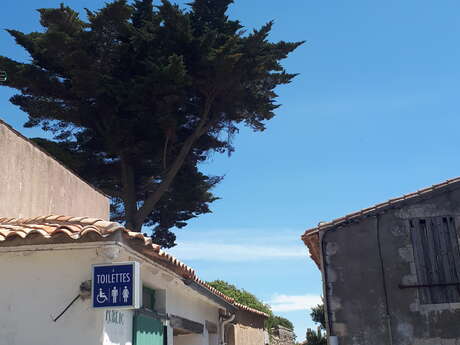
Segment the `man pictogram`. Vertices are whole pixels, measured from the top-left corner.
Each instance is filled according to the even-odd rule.
[[[112,299],[112,303],[117,303],[117,298],[119,293],[117,288],[115,287],[114,286],[111,292]]]

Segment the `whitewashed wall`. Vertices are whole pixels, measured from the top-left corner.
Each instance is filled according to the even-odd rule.
[[[145,285],[154,289],[165,290],[165,308],[167,313],[179,316],[200,323],[204,325],[206,320],[218,324],[219,320],[219,306],[202,295],[201,295],[170,274],[150,265],[141,265],[141,277]],[[173,345],[217,345],[218,341],[217,337],[209,337],[205,328],[203,335],[184,335],[174,337]]]
[[[46,251],[7,253],[1,252],[6,248],[0,248],[0,345],[46,345],[55,344],[78,345],[92,345],[101,344],[102,327],[102,311],[96,311],[91,308],[89,299],[85,301],[79,300],[57,321],[53,322],[52,318],[56,316],[78,295],[80,283],[90,279],[90,270],[91,264],[100,261],[95,249],[55,251]]]
[[[133,332],[132,331],[133,323],[133,319],[134,313],[130,310],[109,310],[104,311],[103,330],[103,345],[132,345]]]

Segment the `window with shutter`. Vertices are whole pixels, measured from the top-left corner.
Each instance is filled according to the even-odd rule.
[[[455,223],[453,217],[430,217],[428,218],[416,218],[409,221],[411,237],[413,247],[415,263],[418,281],[417,286],[419,290],[420,300],[422,304],[455,303],[460,302],[460,258],[459,243]]]

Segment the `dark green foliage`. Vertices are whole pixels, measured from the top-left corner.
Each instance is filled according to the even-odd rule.
[[[316,332],[310,329],[307,330],[306,337],[306,341],[303,345],[327,345],[327,339],[323,331],[322,331],[319,326]]]
[[[325,330],[326,329],[326,325],[325,314],[324,304],[320,304],[315,307],[312,308],[310,313],[312,320],[316,323],[320,324],[321,328],[321,329]]]
[[[221,280],[216,280],[207,283],[219,291],[230,297],[235,299],[235,301],[239,303],[263,312],[269,315],[269,317],[266,322],[265,327],[270,331],[275,327],[279,325],[294,330],[293,324],[287,319],[283,317],[274,315],[270,308],[270,306],[260,301],[257,297],[243,289],[240,289],[233,285]]]
[[[0,69],[8,73],[9,79],[6,85],[20,91],[10,100],[29,115],[26,127],[38,126],[54,135],[52,142],[43,139],[35,141],[54,154],[88,180],[113,198],[112,217],[136,231],[141,231],[143,225],[152,227],[154,240],[166,247],[174,245],[175,236],[169,229],[184,226],[189,219],[210,211],[208,205],[216,199],[210,191],[221,178],[203,175],[197,167],[214,152],[233,152],[232,138],[238,131],[238,125],[246,125],[257,131],[264,130],[266,121],[272,118],[277,107],[275,87],[290,82],[295,75],[286,72],[279,62],[302,43],[272,43],[267,40],[272,22],[246,35],[239,21],[229,20],[225,13],[232,0],[193,0],[188,12],[165,0],[156,8],[150,0],[136,0],[131,4],[124,0],[116,0],[95,12],[87,10],[87,20],[82,20],[77,12],[66,6],[39,10],[43,31],[26,34],[15,30],[7,30],[31,56],[31,63],[20,63],[0,55]]]
[[[294,327],[291,321],[283,317],[279,316],[272,315],[267,321],[267,328],[270,329],[271,329],[277,326],[282,326],[287,328],[291,330],[294,330]]]
[[[324,304],[322,304],[312,308],[310,315],[312,319],[315,323],[320,323],[316,332],[310,329],[307,330],[306,337],[306,341],[303,345],[327,345],[327,339],[325,333],[326,328],[325,315]]]
[[[240,289],[233,285],[221,280],[216,280],[208,283],[209,285],[228,296],[232,298],[237,302],[244,305],[257,310],[261,311],[270,315],[273,314],[269,306],[260,301],[257,297],[243,289]]]

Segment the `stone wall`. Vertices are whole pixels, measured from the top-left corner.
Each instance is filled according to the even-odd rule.
[[[266,332],[264,329],[264,324],[266,317],[240,309],[236,314],[236,318],[233,324],[229,324],[227,331],[227,338],[226,340],[228,345],[266,345]]]
[[[228,345],[265,345],[265,341],[264,330],[259,328],[254,328],[247,326],[239,324],[232,324],[227,328],[227,333],[228,337],[227,342]]]
[[[295,336],[293,331],[285,327],[282,326],[278,326],[272,330],[272,334],[270,338],[270,345],[294,345],[295,343]]]
[[[456,223],[457,242],[460,238],[460,189],[450,189],[431,193],[386,211],[328,231],[322,235],[325,254],[325,268],[328,314],[332,335],[337,336],[340,345],[386,345],[390,343],[397,345],[422,345],[460,344],[460,303],[424,304],[420,298],[421,289],[413,288],[401,288],[401,286],[416,285],[418,282],[410,229],[410,220],[432,217],[452,217]]]
[[[24,137],[0,120],[0,163],[1,167],[0,178],[0,217],[9,217],[20,218],[42,216],[53,214],[61,215],[95,217],[96,218],[109,219],[109,201],[107,197],[98,191]]]

